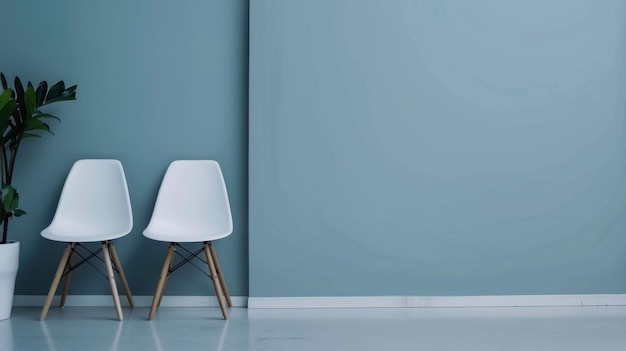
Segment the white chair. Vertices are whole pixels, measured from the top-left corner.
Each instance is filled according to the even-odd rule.
[[[50,240],[68,243],[60,261],[41,314],[40,321],[45,319],[61,279],[65,277],[64,286],[59,306],[64,306],[73,270],[86,262],[97,268],[89,260],[95,257],[103,261],[106,269],[105,276],[109,281],[118,318],[123,321],[123,316],[114,275],[117,271],[131,307],[134,303],[127,281],[112,240],[125,236],[131,231],[133,224],[132,212],[126,179],[121,161],[109,159],[84,159],[76,161],[69,172],[62,190],[54,217],[50,225],[41,232],[42,237]],[[80,243],[101,242],[101,247],[94,252]],[[82,259],[75,264],[76,256]],[[102,252],[102,257],[98,256]]]
[[[231,307],[232,303],[212,241],[228,237],[233,231],[232,217],[225,182],[218,162],[211,160],[179,160],[171,163],[166,171],[159,190],[151,220],[142,234],[150,239],[170,243],[153,299],[148,319],[152,319],[157,307],[160,305],[169,276],[178,268],[196,258],[208,265],[209,276],[212,280],[224,319],[228,318],[226,304]],[[202,243],[202,247],[192,252],[180,244],[193,242]],[[174,254],[180,255],[182,259],[179,263],[174,264]],[[203,251],[207,261],[198,257]]]

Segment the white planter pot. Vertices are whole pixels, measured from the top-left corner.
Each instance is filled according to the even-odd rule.
[[[20,243],[18,242],[12,241],[5,244],[0,244],[0,320],[8,319],[10,317],[13,300],[15,284],[19,263],[19,251]]]

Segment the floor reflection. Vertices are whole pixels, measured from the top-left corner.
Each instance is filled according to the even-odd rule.
[[[6,320],[0,320],[0,350],[4,351],[5,350],[9,351],[13,351],[13,334],[11,318]]]
[[[157,325],[159,322],[151,321],[149,322],[151,334],[153,339],[156,351],[163,351],[170,350],[170,348],[166,347],[161,339],[160,335],[166,335],[171,338],[171,331],[160,331]],[[219,330],[219,335],[217,339],[217,345],[213,348],[208,348],[216,351],[223,351],[228,331],[230,320],[225,320]],[[207,339],[214,340],[214,337],[207,335]],[[207,343],[207,348],[211,344]]]
[[[38,320],[40,308],[17,308],[10,320],[0,322],[0,351],[45,350],[69,351],[102,350],[126,351],[151,350],[175,350],[258,351],[291,350],[304,351],[333,350],[385,351],[418,349],[443,351],[460,350],[500,351],[506,350],[560,351],[585,350],[624,351],[626,343],[626,307],[515,308],[413,309],[309,309],[261,310],[251,311],[233,308],[227,321],[222,320],[219,308],[162,308],[155,320],[147,321],[148,308],[126,309],[123,323],[111,317],[111,309],[76,307],[53,310],[44,323]]]
[[[39,322],[46,345],[48,351],[66,351],[65,345],[57,347],[55,340],[59,340],[59,336],[51,334],[48,328],[48,321]],[[117,324],[112,335],[111,347],[106,350],[117,351],[118,349],[124,323],[125,322],[121,321],[116,323]],[[100,340],[109,338],[109,335],[105,334],[107,328],[100,328],[96,339],[100,342]],[[91,345],[82,345],[86,350],[90,349]],[[77,336],[81,335],[78,329],[76,332]],[[0,348],[0,351],[4,351],[4,348]],[[50,323],[56,323],[55,321]],[[101,347],[100,343],[98,347]]]

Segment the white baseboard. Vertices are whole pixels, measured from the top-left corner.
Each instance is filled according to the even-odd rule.
[[[367,297],[248,297],[248,309],[276,308],[283,308],[431,308],[438,307],[442,308],[449,307],[555,307],[578,306],[626,306],[626,294],[591,294],[587,295],[514,295],[492,296],[393,296]]]
[[[442,308],[465,307],[558,307],[581,306],[626,306],[626,294],[589,294],[587,295],[513,295],[491,296],[383,296],[361,297],[357,296],[339,297],[256,297],[232,296],[233,307],[247,307],[252,309],[321,308]],[[163,296],[161,307],[219,307],[218,301],[215,296]],[[68,295],[65,306],[83,306],[102,307],[113,306],[112,296],[108,295]],[[43,306],[46,296],[40,295],[16,295],[13,302],[13,306]],[[152,300],[152,296],[134,296],[135,307],[150,307]],[[128,302],[123,295],[119,297],[123,306],[128,306]],[[53,306],[58,305],[59,295],[53,301]]]
[[[169,296],[165,295],[161,302],[161,307],[218,307],[219,305],[216,296]],[[102,307],[113,306],[112,295],[68,295],[65,306],[79,306]],[[13,306],[24,306],[28,307],[37,306],[43,306],[45,302],[46,296],[40,295],[14,295]],[[136,307],[150,307],[152,302],[153,296],[132,296]],[[247,297],[243,296],[230,296],[234,307],[247,307]],[[120,295],[120,301],[123,306],[129,306],[128,301],[124,295]],[[58,305],[60,297],[55,295],[52,305]]]

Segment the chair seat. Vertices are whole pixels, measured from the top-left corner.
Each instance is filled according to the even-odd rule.
[[[159,220],[153,220],[147,228],[143,231],[143,235],[148,238],[153,240],[167,242],[177,242],[181,243],[188,242],[200,242],[217,240],[228,236],[233,231],[230,228],[218,229],[214,231],[208,232],[206,226],[200,226],[182,225],[178,223],[170,222]]]
[[[106,231],[104,230],[100,231],[95,228],[86,229],[79,227],[72,227],[54,228],[48,227],[41,232],[41,236],[47,239],[60,242],[98,242],[117,239],[126,235],[130,232],[128,231]]]

